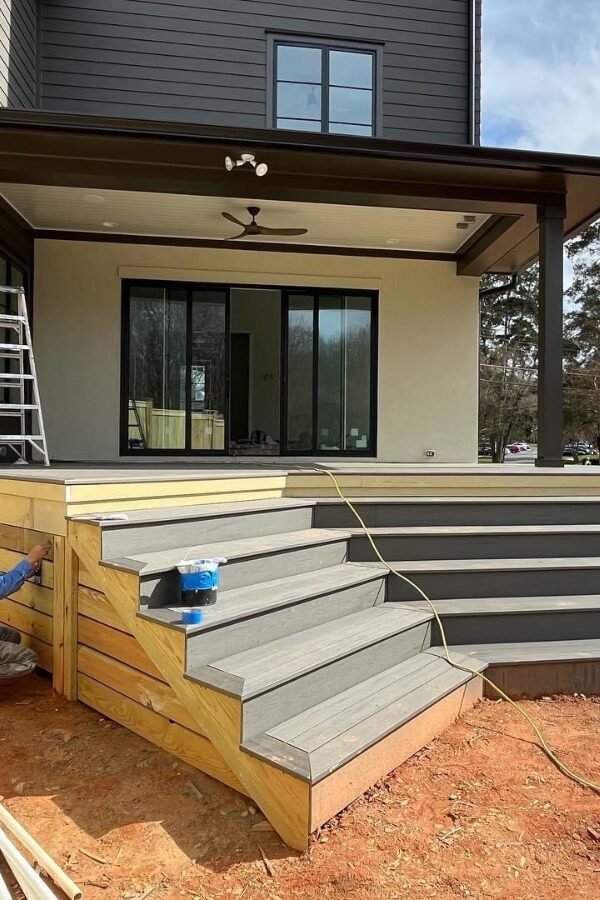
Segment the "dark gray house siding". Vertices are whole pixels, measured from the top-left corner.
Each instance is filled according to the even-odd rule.
[[[0,107],[19,108],[30,108],[36,105],[36,60],[37,4],[36,0],[0,0]]]
[[[40,55],[41,106],[47,110],[259,128],[267,126],[268,33],[373,42],[382,47],[383,70],[382,137],[464,144],[472,137],[473,53],[472,0],[218,0],[94,0],[93,5],[82,0],[41,0]],[[481,0],[477,2],[480,22]]]

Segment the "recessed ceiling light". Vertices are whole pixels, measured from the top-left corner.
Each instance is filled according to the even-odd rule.
[[[83,196],[83,200],[88,203],[93,204],[101,204],[105,202],[105,198],[102,195],[90,193],[92,194],[86,194]]]
[[[113,222],[105,221],[103,222],[102,223],[103,227],[110,228],[116,227],[117,223]]]
[[[456,228],[460,230],[465,230],[469,228],[469,224],[466,222],[459,222],[456,224]]]

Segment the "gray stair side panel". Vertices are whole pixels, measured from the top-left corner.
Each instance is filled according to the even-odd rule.
[[[375,527],[411,526],[509,525],[520,524],[600,524],[600,500],[582,502],[559,498],[513,501],[502,498],[483,498],[479,499],[449,498],[432,500],[424,498],[420,500],[402,501],[387,500],[383,501],[359,499],[353,502],[368,526]],[[318,502],[315,511],[315,526],[323,528],[355,528],[358,523],[349,508],[341,501]]]
[[[520,641],[543,641],[576,640],[590,638],[600,638],[600,607],[598,610],[574,612],[545,612],[510,614],[502,612],[497,615],[449,616],[441,616],[447,640],[451,644],[494,643]],[[438,624],[434,623],[432,635],[432,644],[441,644],[441,636]]]
[[[521,534],[414,535],[374,535],[375,543],[386,560],[421,560],[448,559],[563,557],[590,557],[600,554],[600,534],[575,532],[554,534],[535,533]],[[377,558],[365,535],[351,537],[348,557],[352,561],[372,561]]]
[[[538,596],[563,594],[567,595],[600,593],[600,559],[598,568],[546,569],[472,571],[442,571],[434,573],[407,573],[411,579],[433,599],[478,598],[502,595],[516,597],[526,595]],[[390,575],[388,579],[387,599],[405,602],[421,599],[409,585]],[[397,567],[402,572],[401,561]]]
[[[304,600],[235,622],[230,623],[223,627],[200,632],[189,637],[187,644],[187,667],[191,668],[256,647],[319,624],[325,623],[376,605],[383,603],[385,591],[383,576],[379,581],[374,581]]]
[[[243,738],[268,730],[272,726],[357,683],[401,661],[421,652],[430,645],[430,622],[420,625],[363,649],[251,699],[243,702]]]
[[[535,698],[562,694],[570,695],[578,693],[588,696],[600,696],[600,660],[581,660],[576,662],[564,661],[512,665],[492,664],[488,670],[490,679],[505,693],[514,699]],[[484,690],[486,696],[497,700],[498,694],[487,683]]]
[[[211,519],[205,516],[195,519],[187,518],[173,521],[132,523],[126,527],[102,530],[102,551],[104,559],[142,554],[225,541],[304,530],[312,526],[313,509],[309,506],[303,507],[250,511],[235,515],[229,514],[214,515]]]
[[[225,590],[235,589],[248,585],[275,580],[306,572],[317,571],[337,565],[345,561],[347,553],[347,540],[343,540],[279,551],[271,554],[233,559],[220,569],[220,589]],[[141,605],[153,608],[181,603],[178,572],[173,570],[157,575],[142,576],[140,583]]]

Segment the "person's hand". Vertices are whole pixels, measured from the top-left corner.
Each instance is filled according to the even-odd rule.
[[[34,546],[25,558],[29,562],[31,566],[35,567],[39,565],[44,558],[48,555],[51,549],[51,543],[50,541]]]

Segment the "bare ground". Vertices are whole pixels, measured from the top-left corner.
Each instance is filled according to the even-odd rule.
[[[451,729],[324,828],[304,855],[288,850],[244,798],[84,707],[53,697],[46,680],[38,676],[0,692],[0,793],[11,810],[84,888],[86,900],[165,900],[178,897],[288,900],[292,898],[387,900],[394,898],[499,898],[513,900],[589,900],[600,896],[600,797],[563,778],[532,743],[528,727],[507,704],[484,701]],[[568,697],[523,704],[538,721],[564,760],[589,778],[600,780],[600,698]]]

